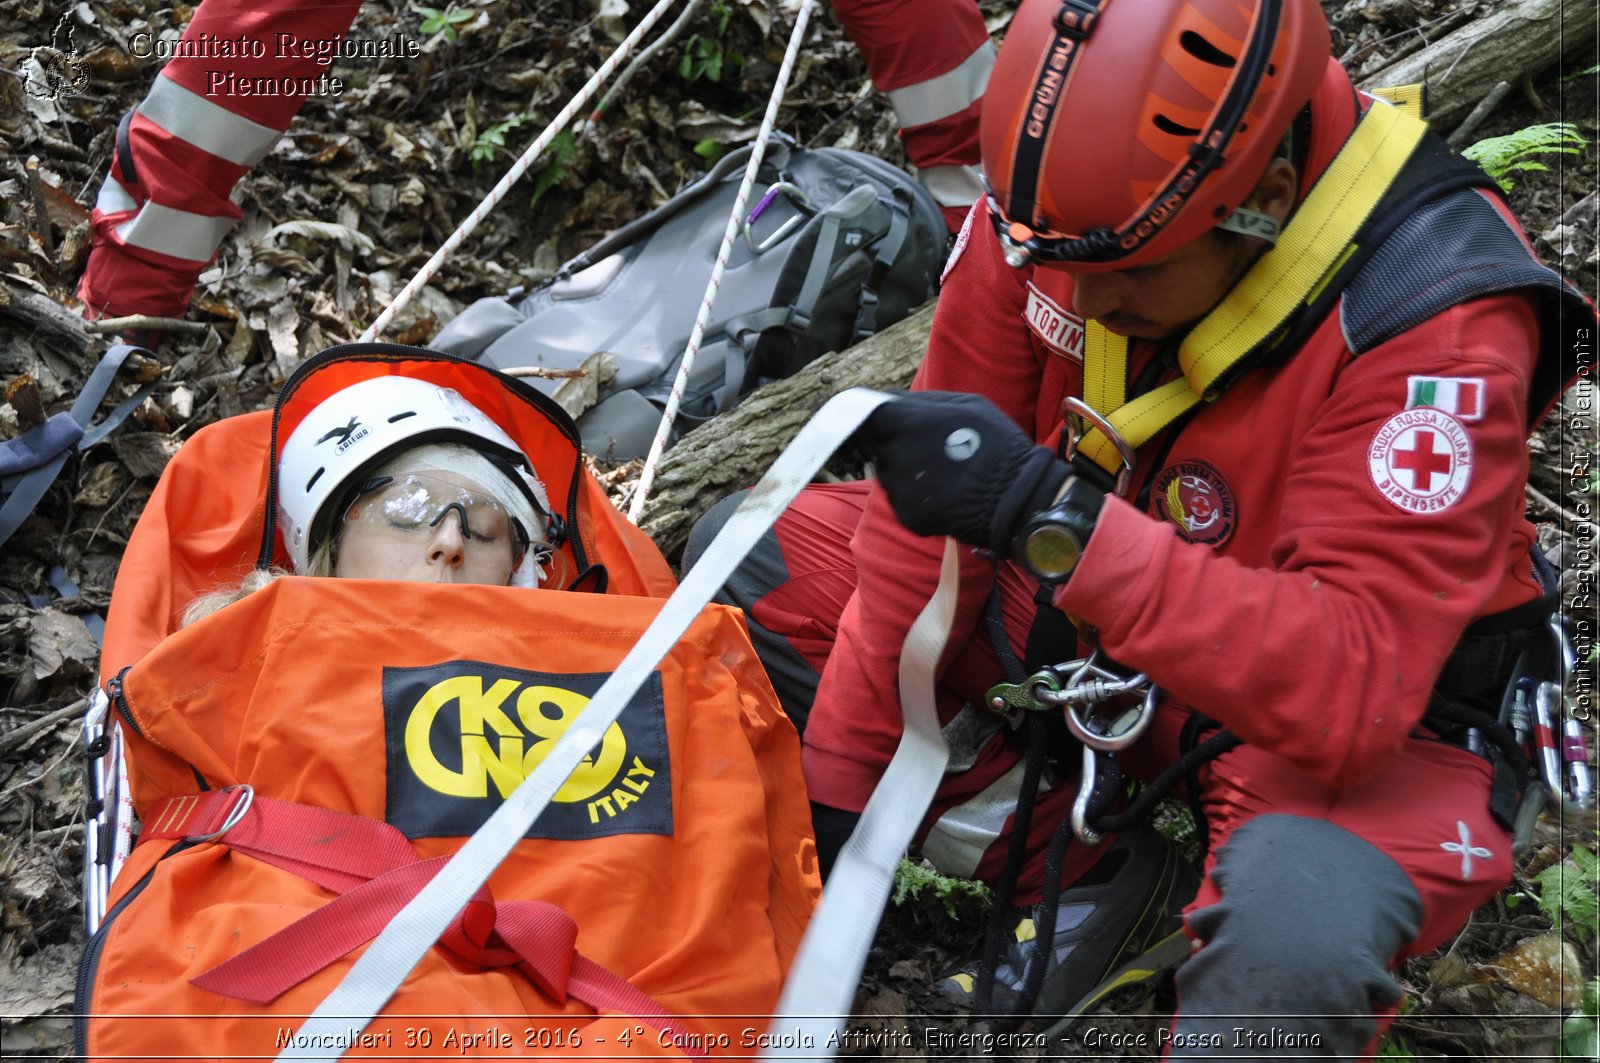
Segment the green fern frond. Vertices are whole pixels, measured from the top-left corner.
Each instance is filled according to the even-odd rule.
[[[1596,892],[1596,883],[1600,876],[1600,857],[1582,845],[1573,846],[1571,859],[1551,866],[1540,872],[1535,879],[1539,892],[1538,903],[1557,931],[1566,927],[1573,936],[1586,940],[1595,936],[1600,929],[1600,896]]]
[[[1588,143],[1575,125],[1568,123],[1548,123],[1529,126],[1508,135],[1481,140],[1462,151],[1462,156],[1477,162],[1507,193],[1514,187],[1511,174],[1521,171],[1541,171],[1549,168],[1531,157],[1542,155],[1577,155]]]

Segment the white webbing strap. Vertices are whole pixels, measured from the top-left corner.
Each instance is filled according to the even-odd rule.
[[[877,407],[893,396],[857,387],[836,396],[817,411],[738,508],[641,637],[543,761],[418,894],[386,926],[343,979],[289,1041],[278,1060],[337,1059],[343,1052],[315,1046],[349,1043],[352,1031],[363,1031],[454,918],[520,840],[582,758],[597,745],[627,703],[774,521],[833,453]]]
[[[937,718],[934,691],[935,668],[952,627],[958,588],[958,546],[947,538],[938,588],[908,633],[900,658],[900,694],[905,726],[902,741],[835,864],[792,967],[770,1029],[776,1036],[762,1053],[761,1059],[832,1058],[836,1053],[829,1035],[843,1028],[899,862],[933,798],[950,755]]]

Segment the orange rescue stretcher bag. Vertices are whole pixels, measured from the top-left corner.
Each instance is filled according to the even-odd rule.
[[[674,580],[652,543],[617,513],[581,462],[572,421],[542,395],[492,370],[416,348],[369,344],[334,349],[307,362],[285,386],[276,410],[229,419],[199,431],[172,460],[131,537],[111,603],[102,673],[126,749],[129,785],[142,830],[107,899],[107,913],[86,948],[79,977],[78,1053],[86,1059],[269,1058],[295,1045],[295,1033],[385,925],[538,764],[656,615]],[[819,890],[796,732],[777,704],[737,612],[710,605],[669,653],[504,862],[369,1026],[315,1047],[354,1056],[476,1055],[505,1058],[746,1054],[773,1008]],[[570,533],[553,562],[579,590],[285,577],[184,628],[180,617],[195,596],[236,583],[265,557],[284,562],[270,519],[275,448],[315,404],[359,379],[397,373],[454,388],[504,428],[532,459]]]

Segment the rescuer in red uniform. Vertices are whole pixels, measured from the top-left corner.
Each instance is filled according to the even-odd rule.
[[[786,708],[804,729],[805,770],[826,870],[892,755],[902,730],[896,677],[903,638],[936,584],[945,534],[962,541],[959,606],[938,679],[952,762],[919,837],[922,852],[945,872],[999,879],[1026,769],[1018,733],[983,708],[1011,653],[1033,668],[1099,653],[1160,689],[1153,725],[1117,763],[1145,781],[1222,726],[1242,740],[1190,776],[1210,855],[1181,929],[1169,916],[1194,888],[1182,864],[1154,832],[1132,829],[1106,845],[1068,844],[1051,937],[1042,909],[1024,914],[995,974],[994,1001],[1004,1007],[1037,990],[1036,1012],[1071,1016],[1115,986],[1195,952],[1177,976],[1182,1011],[1169,1036],[1172,1055],[1252,1056],[1311,1050],[1344,1059],[1369,1049],[1402,994],[1389,972],[1402,958],[1433,949],[1509,879],[1517,774],[1478,729],[1450,723],[1440,706],[1495,706],[1553,650],[1524,507],[1528,430],[1560,389],[1559,346],[1595,325],[1594,311],[1532,256],[1491,182],[1400,110],[1357,90],[1332,58],[1325,16],[1312,0],[1024,0],[1006,35],[982,105],[983,171],[990,195],[972,211],[947,268],[928,352],[909,395],[880,408],[860,433],[880,481],[809,488],[730,583]],[[1078,752],[1057,747],[1035,795],[1017,900],[1040,901],[1044,850],[1078,793]],[[1064,398],[1084,402],[1071,461],[1060,450]],[[730,510],[729,501],[695,529],[690,561]],[[1007,645],[995,649],[984,604],[995,590]],[[973,995],[969,970],[940,983],[954,997]]]

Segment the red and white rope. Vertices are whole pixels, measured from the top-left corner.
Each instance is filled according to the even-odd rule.
[[[360,337],[361,342],[373,341],[411,301],[529,168],[556,136],[561,132],[621,63],[626,60],[640,40],[677,0],[660,0],[631,32],[463,222],[364,333]]]
[[[801,42],[804,38],[814,0],[803,0],[781,65],[717,255],[709,283],[668,398],[658,430],[646,460],[627,515],[636,524],[650,490],[690,373],[714,305],[735,237],[739,231],[747,202],[765,151]]]

